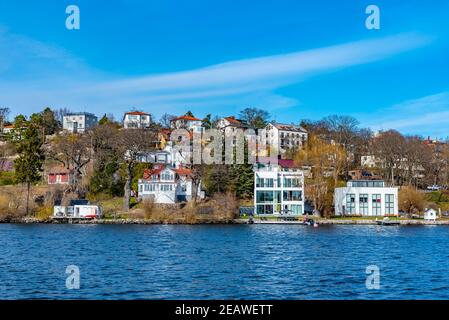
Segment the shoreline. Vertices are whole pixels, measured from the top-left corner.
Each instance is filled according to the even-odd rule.
[[[163,221],[139,219],[95,219],[91,220],[73,219],[69,220],[41,219],[29,217],[27,218],[18,218],[4,219],[0,220],[0,224],[72,224],[95,225],[159,225],[163,224],[176,225],[210,225],[215,224],[228,225],[237,224],[235,225],[248,224],[248,219],[216,220],[209,220],[205,219],[190,223],[181,220],[169,221]],[[326,219],[317,219],[318,225],[378,225],[376,220],[366,219]],[[449,226],[449,220],[444,220],[430,221],[410,219],[405,219],[403,220],[396,220],[398,226],[436,225]],[[304,225],[302,221],[292,221],[264,220],[254,219],[254,224],[265,224],[288,225]]]

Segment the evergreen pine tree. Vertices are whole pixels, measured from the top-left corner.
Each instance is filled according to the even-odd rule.
[[[27,188],[26,213],[28,216],[29,212],[29,202],[31,187],[32,184],[38,182],[41,178],[42,167],[45,158],[43,149],[42,148],[43,142],[38,125],[30,121],[26,123],[26,127],[19,130],[22,130],[20,137],[13,140],[17,151],[18,157],[14,162],[15,172],[15,179],[17,183],[22,183],[26,184]]]

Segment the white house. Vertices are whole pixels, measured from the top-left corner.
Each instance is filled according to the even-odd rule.
[[[302,147],[307,141],[308,137],[308,133],[303,127],[292,124],[288,125],[289,124],[273,123],[269,123],[265,128],[267,132],[267,139],[270,145],[273,145],[277,142],[281,150],[298,149]]]
[[[14,131],[15,127],[14,125],[4,125],[2,131],[3,134],[8,134]]]
[[[75,133],[83,133],[89,129],[97,125],[98,119],[94,114],[86,112],[82,112],[78,113],[69,113],[63,117],[63,129],[70,132]]]
[[[217,129],[219,129],[225,132],[231,131],[232,133],[236,128],[242,129],[246,129],[249,127],[245,120],[237,119],[233,116],[229,116],[229,117],[222,118],[218,120],[216,125]]]
[[[145,170],[143,178],[139,180],[138,185],[139,198],[143,199],[147,198],[152,199],[155,203],[164,204],[176,204],[174,203],[189,201],[193,199],[193,183],[190,177],[191,175],[191,170],[184,168],[178,168],[178,169],[160,164],[156,164],[152,170]],[[204,192],[201,191],[201,185],[198,186],[198,199],[204,198]]]
[[[374,168],[378,165],[380,161],[373,155],[363,155],[365,156],[361,156],[361,166],[365,168]]]
[[[164,164],[176,168],[180,168],[186,165],[191,164],[191,160],[192,152],[191,148],[187,148],[190,150],[184,150],[181,148],[177,148],[173,147],[173,142],[169,141],[163,150],[158,150],[147,152],[143,152],[137,157],[137,161],[143,163],[149,163]]]
[[[386,187],[384,181],[380,180],[354,180],[347,182],[347,187],[335,188],[334,199],[335,215],[340,216],[346,215],[349,216],[396,216],[399,214],[398,207],[398,187]]]
[[[424,220],[435,221],[437,218],[437,211],[431,208],[430,209],[426,209],[424,213]]]
[[[123,121],[123,125],[125,129],[134,128],[149,128],[151,124],[151,115],[148,113],[137,111],[131,111],[133,112],[128,112],[124,114]]]
[[[231,137],[233,138],[232,143],[233,146],[235,146],[237,140],[236,135],[237,130],[239,129],[243,131],[249,128],[248,124],[244,120],[238,119],[232,116],[222,118],[218,120],[216,125],[217,129],[221,130],[223,133],[225,137]]]
[[[202,124],[202,120],[191,116],[185,115],[170,120],[170,125],[171,129],[186,129],[190,131],[197,132],[202,132],[203,129]]]
[[[259,162],[254,165],[254,200],[255,214],[260,215],[304,215],[304,172],[295,166],[293,160],[279,159],[277,164],[268,162],[267,160],[259,158]]]

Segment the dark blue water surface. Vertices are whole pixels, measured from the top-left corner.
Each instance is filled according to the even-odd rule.
[[[14,225],[2,224],[0,228],[0,295],[1,299],[182,299],[449,299],[448,249],[449,227],[426,227],[333,226],[314,228],[296,225],[198,225],[192,226],[170,225]],[[380,290],[368,290],[365,286],[367,265],[377,265],[380,269]],[[80,290],[66,289],[66,269],[67,265],[77,265],[80,270]]]

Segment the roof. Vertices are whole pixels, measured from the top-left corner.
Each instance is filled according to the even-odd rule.
[[[278,162],[279,165],[284,168],[295,168],[299,167],[294,163],[294,160],[290,159],[279,159]]]
[[[186,168],[182,168],[174,169],[176,168],[166,167],[167,166],[160,164],[156,164],[153,169],[148,169],[144,170],[143,179],[146,180],[150,179],[150,177],[156,174],[160,174],[163,170],[168,169],[174,172],[180,176],[187,176],[191,175],[191,170]]]
[[[139,111],[132,111],[130,112],[126,112],[125,115],[149,115],[151,114]]]
[[[173,171],[175,171],[178,175],[183,176],[187,176],[191,175],[192,171],[190,169],[184,168],[180,168],[178,169],[173,169]]]
[[[300,132],[306,133],[308,131],[302,127],[298,125],[290,124],[274,123],[270,123],[279,130],[287,131]]]
[[[233,116],[223,118],[233,125],[241,127],[247,126],[246,122],[244,120],[238,119],[237,119]]]
[[[294,160],[290,159],[275,159],[277,160],[277,164],[283,168],[298,168],[298,165],[295,164]],[[270,164],[271,164],[275,161],[269,161],[271,160],[270,157],[258,157],[258,159],[257,163]]]
[[[65,174],[70,173],[74,170],[70,170],[63,166],[53,166],[55,167],[51,167],[48,171],[48,174]]]
[[[76,112],[72,113],[68,113],[65,115],[63,116],[89,116],[96,117],[93,113],[85,112]]]
[[[193,121],[200,121],[202,120],[195,117],[185,115],[183,116],[177,117],[170,120],[171,122],[174,121],[182,120]]]

